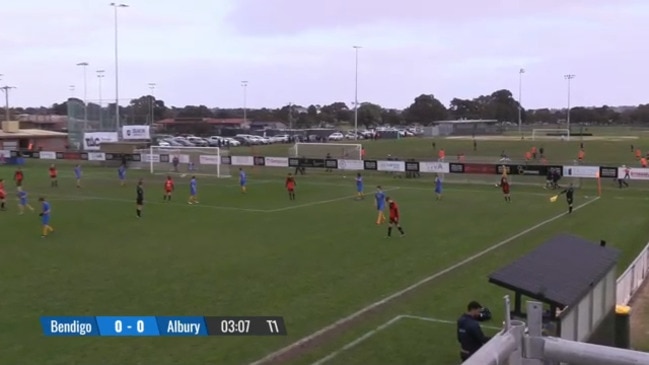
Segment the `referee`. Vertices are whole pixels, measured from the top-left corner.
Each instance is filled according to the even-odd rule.
[[[566,194],[566,199],[568,206],[568,212],[569,214],[573,212],[574,192],[574,188],[572,183],[570,183],[568,187],[559,193],[562,194]]]
[[[138,218],[142,218],[142,211],[144,199],[143,181],[141,178],[138,182],[136,189],[136,214]]]

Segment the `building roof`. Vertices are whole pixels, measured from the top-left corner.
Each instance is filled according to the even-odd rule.
[[[27,138],[32,137],[30,138],[57,137],[67,137],[68,134],[66,133],[52,131],[37,129],[20,129],[19,131],[12,133],[8,133],[0,130],[0,138],[4,139],[15,138]]]
[[[245,120],[238,118],[228,118],[224,119],[212,118],[168,118],[155,122],[155,124],[162,125],[182,125],[203,123],[213,125],[239,125],[244,124]]]
[[[499,120],[495,120],[471,119],[462,119],[458,120],[449,120],[437,121],[434,123],[441,124],[480,124],[493,123],[497,123],[498,121]]]
[[[526,296],[562,308],[575,305],[616,265],[619,254],[618,250],[596,244],[575,236],[564,234],[553,238],[526,255],[493,273],[489,277],[489,282],[522,294]]]

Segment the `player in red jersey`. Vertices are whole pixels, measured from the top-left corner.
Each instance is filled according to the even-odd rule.
[[[49,168],[49,174],[51,182],[51,187],[58,187],[58,182],[57,178],[58,174],[57,175],[57,170],[54,164],[51,164]]]
[[[6,211],[6,193],[4,185],[4,180],[2,179],[0,179],[0,210],[4,211],[5,209]]]
[[[21,169],[22,168],[19,168],[15,171],[14,176],[14,180],[16,184],[17,188],[18,187],[22,186],[22,183],[24,178],[24,174]]]
[[[511,202],[510,185],[506,177],[504,175],[501,179],[500,183],[498,185],[502,190],[504,198],[506,202]]]
[[[400,213],[399,208],[396,202],[389,197],[386,197],[386,202],[388,203],[389,213],[389,223],[387,235],[388,238],[391,237],[392,230],[395,226],[400,233],[402,237],[406,235],[400,224]]]
[[[170,201],[172,196],[172,192],[174,191],[175,187],[175,185],[171,176],[167,176],[167,179],[164,184],[164,190],[165,192],[163,196],[163,200],[168,201]]]
[[[289,198],[289,200],[295,200],[295,192],[296,182],[294,176],[290,173],[289,172],[286,179],[285,186],[288,192]]]

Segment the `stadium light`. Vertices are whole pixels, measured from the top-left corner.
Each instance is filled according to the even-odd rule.
[[[567,74],[563,76],[565,77],[563,78],[567,80],[567,93],[568,91],[567,100],[567,112],[566,121],[568,132],[568,140],[570,140],[570,126],[571,104],[571,80],[575,78],[577,76],[573,74]]]
[[[157,84],[155,83],[148,83],[148,86],[151,91],[150,104],[150,124],[153,124],[154,120],[154,101],[155,97],[154,95]]]
[[[4,86],[0,88],[5,94],[5,119],[8,123],[10,119],[9,102],[9,96],[10,90],[15,89],[16,89],[16,87],[10,86]]]
[[[247,122],[247,91],[248,81],[241,81],[241,85],[243,89],[243,115],[244,123]]]
[[[359,50],[363,47],[359,46],[352,46],[355,50],[355,86],[354,109],[354,132],[355,136],[354,139],[358,139],[358,80]]]
[[[125,8],[129,7],[129,5],[121,3],[109,3],[114,9],[114,46],[115,80],[115,99],[116,129],[119,134],[120,128],[119,101],[119,68],[118,45],[118,9]]]
[[[88,115],[87,102],[87,66],[89,66],[89,62],[83,62],[75,64],[83,68],[83,91],[84,113],[84,130],[88,129],[87,128]]]

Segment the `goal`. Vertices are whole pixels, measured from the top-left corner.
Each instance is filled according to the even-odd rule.
[[[223,164],[223,156],[229,156],[229,151],[218,147],[172,147],[152,146],[147,150],[140,150],[141,162],[144,166],[147,166],[152,174],[159,173],[168,173],[172,172],[202,174],[225,178],[231,177],[229,164]],[[177,167],[174,163],[177,158]]]
[[[570,140],[570,129],[532,129],[532,139],[533,141],[541,139],[555,139]]]
[[[289,149],[289,156],[292,157],[319,158],[324,158],[329,154],[332,158],[337,159],[362,160],[362,144],[332,143],[297,143]]]

